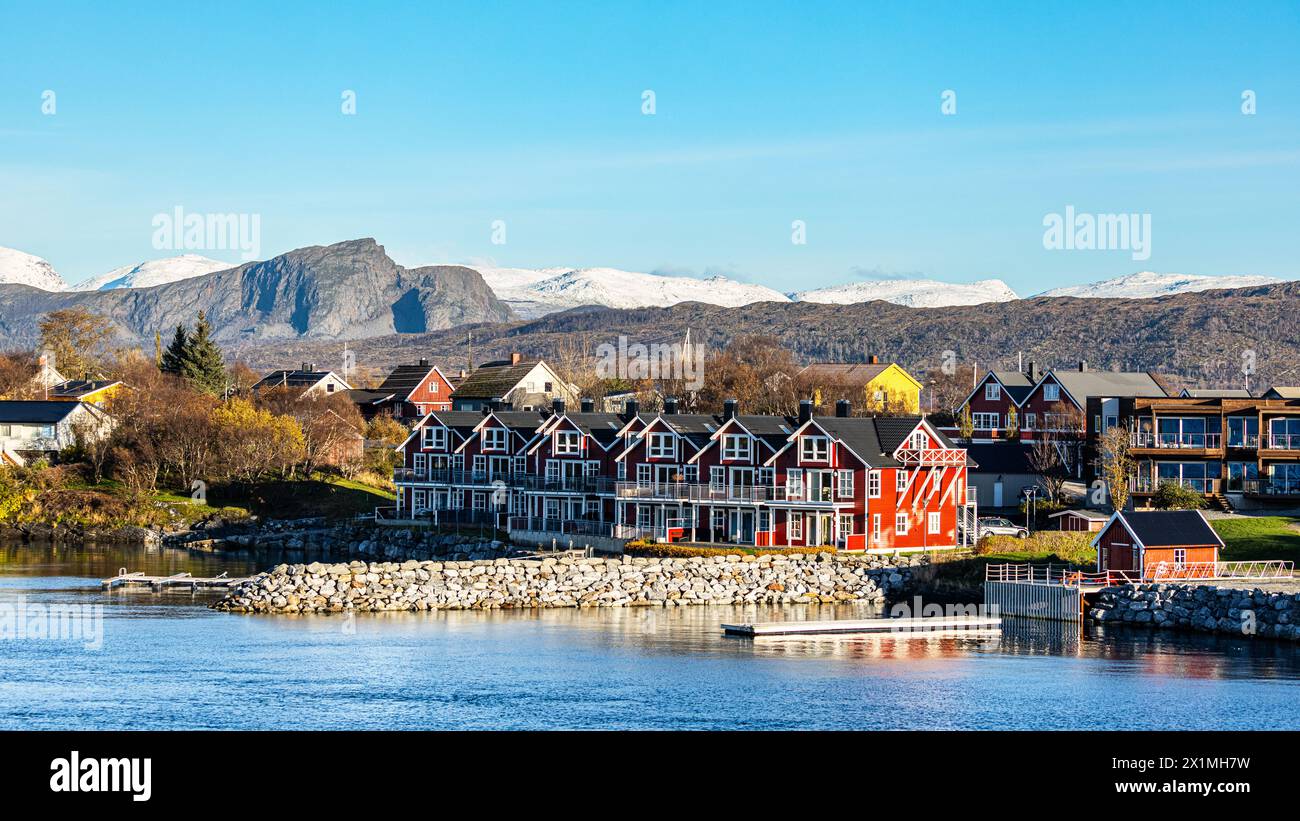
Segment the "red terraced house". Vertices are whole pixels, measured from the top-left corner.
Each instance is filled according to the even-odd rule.
[[[679,413],[671,398],[658,415],[641,414],[633,400],[622,414],[594,413],[588,399],[578,413],[567,412],[561,399],[547,412],[513,412],[487,408],[480,412],[434,412],[422,419],[402,447],[403,466],[395,472],[399,503],[382,516],[399,520],[483,521],[508,530],[594,536],[770,546],[825,546],[848,550],[938,549],[973,543],[976,514],[974,495],[967,485],[967,454],[919,417],[850,417],[848,403],[841,401],[834,417],[813,417],[810,402],[801,403],[798,417],[741,415],[731,399],[719,415]]]

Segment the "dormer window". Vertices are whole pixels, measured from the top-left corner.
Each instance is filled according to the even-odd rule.
[[[487,428],[483,430],[483,450],[502,451],[507,450],[508,432],[505,428]]]
[[[723,460],[749,460],[751,456],[751,440],[746,434],[725,434],[723,438]]]
[[[991,401],[999,401],[1001,397],[1001,386],[995,382],[990,382],[985,385],[985,399]]]
[[[829,460],[829,438],[825,436],[803,436],[800,440],[800,459],[804,462],[824,462]]]
[[[560,431],[555,433],[554,452],[557,455],[576,455],[580,453],[581,447],[581,434],[574,431]]]
[[[447,429],[440,427],[432,427],[427,427],[422,430],[422,446],[425,449],[442,450],[446,449],[447,435]]]
[[[915,450],[925,450],[928,446],[928,436],[922,431],[918,430],[913,432],[910,437],[909,448]]]
[[[674,435],[670,433],[649,433],[647,441],[647,454],[649,458],[673,458],[676,452]]]

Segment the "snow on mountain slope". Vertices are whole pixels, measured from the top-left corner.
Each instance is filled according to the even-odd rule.
[[[1217,276],[1151,272],[1144,271],[1099,282],[1050,290],[1038,295],[1052,297],[1107,298],[1148,298],[1215,289],[1239,288],[1273,284],[1283,281],[1274,277],[1254,275],[1233,275]]]
[[[185,254],[179,256],[143,262],[135,265],[124,266],[72,286],[71,290],[82,291],[105,290],[120,288],[144,288],[178,281],[236,267],[235,264],[207,258],[194,254]]]
[[[632,272],[609,268],[570,269],[564,268],[531,269],[475,267],[493,291],[523,318],[534,318],[548,313],[586,305],[599,305],[617,308],[664,306],[693,301],[728,307],[734,307],[757,302],[789,302],[786,295],[765,286],[743,283],[720,276],[701,278]]]
[[[851,304],[880,300],[910,307],[937,307],[1002,302],[1019,299],[1018,295],[1000,279],[989,279],[966,284],[959,284],[927,280],[870,280],[791,294],[796,301],[835,304]]]
[[[46,260],[11,248],[0,247],[0,283],[13,283],[27,285],[48,291],[60,291],[66,289],[66,283]]]

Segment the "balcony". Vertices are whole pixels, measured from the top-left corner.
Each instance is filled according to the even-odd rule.
[[[611,522],[538,517],[510,517],[508,521],[510,532],[523,531],[553,533],[560,535],[594,536],[609,538],[614,537],[617,525]]]
[[[1300,451],[1300,434],[1270,434],[1264,437],[1265,442],[1261,445],[1261,449],[1295,451]]]
[[[1247,495],[1282,498],[1295,498],[1300,497],[1300,479],[1291,480],[1281,479],[1269,480],[1246,480],[1242,482],[1242,491]]]
[[[792,488],[785,486],[751,485],[715,486],[709,484],[662,482],[618,482],[615,496],[621,499],[634,500],[711,503],[737,503],[741,504],[776,503],[829,505],[837,503],[852,504],[855,497],[837,497],[829,486],[816,489],[807,486]]]
[[[1218,492],[1221,485],[1221,479],[1207,478],[1202,479],[1192,478],[1175,479],[1171,478],[1153,478],[1149,476],[1138,476],[1130,479],[1130,491],[1134,493],[1151,494],[1157,490],[1160,484],[1167,483],[1177,484],[1202,494],[1207,495]]]
[[[424,483],[441,485],[494,487],[501,486],[508,489],[535,492],[610,494],[614,492],[615,481],[604,477],[584,476],[541,477],[530,474],[516,473],[492,473],[483,471],[441,470],[398,468],[394,470],[394,483]]]
[[[1130,444],[1132,448],[1190,450],[1220,450],[1222,446],[1222,435],[1218,433],[1162,433],[1145,431],[1131,433]]]

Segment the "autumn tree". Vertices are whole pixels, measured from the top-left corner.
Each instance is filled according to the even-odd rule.
[[[102,363],[109,353],[109,345],[114,335],[113,326],[106,317],[92,312],[84,307],[77,306],[52,311],[44,315],[39,323],[41,349],[53,354],[55,367],[68,379],[79,378],[100,373]]]
[[[10,400],[33,399],[41,398],[42,392],[36,382],[38,367],[37,358],[33,352],[26,351],[0,354],[0,399]]]
[[[1066,447],[1056,431],[1045,430],[1038,433],[1027,453],[1027,461],[1050,500],[1054,502],[1058,501],[1062,493],[1064,485],[1071,476]]]
[[[359,467],[360,453],[353,454],[364,429],[364,423],[356,406],[345,393],[324,394],[279,387],[261,391],[257,398],[257,405],[278,415],[290,417],[297,422],[303,437],[302,469],[308,476],[321,465],[330,464],[346,471],[353,471]]]
[[[275,473],[286,475],[302,459],[304,448],[303,433],[298,423],[292,417],[276,415],[268,410],[257,408],[247,400],[235,398],[213,410],[212,417],[216,438],[221,444],[217,465],[220,477],[227,480],[250,482]]]
[[[1099,438],[1099,458],[1101,473],[1105,482],[1110,502],[1115,510],[1123,510],[1127,504],[1129,496],[1129,482],[1134,473],[1135,462],[1131,454],[1131,428],[1114,425],[1101,434]]]

